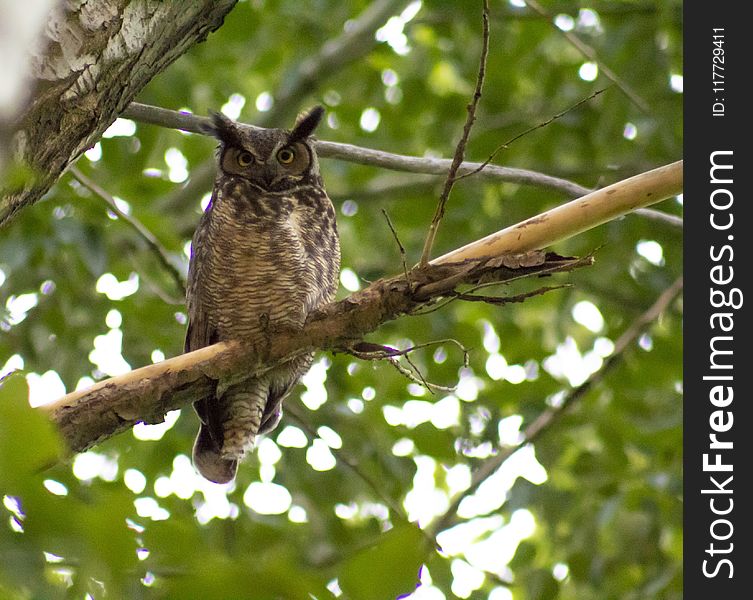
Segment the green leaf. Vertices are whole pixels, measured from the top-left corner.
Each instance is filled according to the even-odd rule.
[[[418,528],[412,524],[395,525],[395,527],[382,535],[375,544],[357,553],[347,561],[339,575],[339,584],[344,593],[349,597],[361,600],[384,600],[412,592],[418,584],[420,567],[426,559],[427,549],[426,539]]]
[[[19,489],[28,486],[30,478],[38,477],[43,470],[55,464],[61,455],[63,446],[55,427],[43,411],[29,407],[28,401],[28,385],[22,373],[14,373],[4,379],[0,388],[0,493],[18,493]]]
[[[559,589],[559,585],[550,571],[542,569],[537,569],[527,574],[525,580],[525,586],[527,593],[527,597],[531,600],[552,600],[557,597]]]

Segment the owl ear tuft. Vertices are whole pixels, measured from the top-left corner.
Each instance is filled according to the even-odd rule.
[[[325,110],[321,105],[317,105],[308,111],[301,113],[296,120],[296,124],[291,131],[289,137],[289,143],[293,143],[304,139],[310,136],[318,126],[324,114]]]
[[[200,129],[206,134],[216,138],[226,145],[239,148],[243,147],[243,141],[240,135],[235,122],[225,115],[219,112],[210,111],[210,123],[200,125]]]

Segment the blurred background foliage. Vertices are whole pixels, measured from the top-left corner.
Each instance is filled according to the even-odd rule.
[[[457,347],[446,341],[416,352],[412,358],[428,381],[457,387],[456,392],[429,393],[385,363],[371,364],[343,355],[323,355],[292,396],[282,425],[246,460],[230,488],[201,482],[192,472],[188,458],[197,423],[190,408],[170,416],[166,425],[138,428],[101,444],[84,455],[56,462],[58,440],[41,415],[26,408],[26,397],[45,402],[95,380],[181,353],[185,326],[182,291],[145,242],[69,173],[43,199],[0,232],[0,367],[23,369],[0,387],[0,596],[4,598],[392,598],[413,592],[412,598],[464,598],[502,600],[681,598],[681,306],[677,302],[625,353],[620,366],[460,504],[460,510],[443,517],[475,472],[507,444],[518,443],[524,427],[600,367],[613,342],[682,272],[681,229],[634,215],[601,226],[555,247],[562,254],[597,253],[595,266],[553,279],[573,286],[504,307],[455,302],[426,315],[387,323],[369,339],[401,347],[453,337],[470,350],[467,368]],[[240,1],[219,30],[148,84],[138,101],[202,114],[219,109],[250,123],[289,127],[297,112],[321,101],[329,113],[318,137],[411,155],[452,156],[475,82],[481,43],[481,2],[435,0],[392,2],[394,18],[384,21],[313,81],[301,81],[301,65],[353,28],[370,2]],[[587,187],[600,186],[682,157],[682,15],[679,1],[543,2],[548,19],[518,1],[491,1],[491,43],[484,91],[466,157],[482,161],[499,145],[608,86],[608,90],[500,152],[495,162],[569,179]],[[185,274],[190,239],[208,189],[195,186],[194,174],[208,166],[214,145],[210,138],[119,120],[77,166],[156,236],[176,268]],[[401,271],[400,253],[381,211],[389,213],[411,264],[417,260],[443,179],[392,172],[323,158],[322,174],[337,208],[345,272],[340,297],[374,279]],[[566,197],[547,189],[467,178],[455,186],[435,248],[436,256],[562,202]],[[562,34],[575,34],[625,84],[616,86]],[[657,208],[681,216],[682,203],[670,199]],[[511,295],[531,286],[502,289]]]

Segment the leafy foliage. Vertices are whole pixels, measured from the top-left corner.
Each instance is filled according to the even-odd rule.
[[[59,460],[59,440],[38,411],[25,407],[26,383],[20,374],[3,380],[0,395],[0,596],[10,598],[332,598],[391,598],[417,590],[415,598],[565,599],[681,598],[681,307],[675,305],[626,353],[618,367],[538,437],[524,469],[520,451],[451,515],[435,549],[433,527],[479,467],[599,365],[614,340],[682,273],[681,232],[665,224],[630,215],[558,245],[560,254],[596,252],[596,265],[556,280],[573,286],[501,308],[454,301],[438,311],[385,324],[370,340],[401,347],[452,337],[470,350],[468,367],[454,344],[442,343],[413,353],[412,360],[430,382],[458,386],[456,393],[429,393],[385,363],[366,363],[344,355],[324,356],[290,399],[283,423],[241,467],[236,484],[224,489],[194,478],[188,458],[197,420],[188,409],[169,427],[145,428],[110,439],[85,455]],[[139,101],[202,114],[225,105],[247,122],[289,127],[297,111],[322,101],[329,115],[319,137],[407,154],[452,156],[475,80],[480,46],[480,3],[425,0],[411,20],[393,21],[363,57],[305,88],[289,105],[268,107],[268,99],[297,78],[297,69],[370,3],[295,2],[240,2],[220,29],[149,84]],[[181,352],[185,318],[181,292],[144,242],[69,174],[49,194],[0,233],[0,364],[23,364],[29,375],[32,397],[43,379],[67,390],[125,367],[102,358],[109,347],[133,368]],[[561,25],[580,37],[650,108],[639,109],[617,85],[503,150],[494,162],[568,178],[593,188],[681,157],[681,94],[670,88],[670,76],[681,73],[681,4],[674,2],[560,2],[546,6]],[[492,2],[491,43],[484,93],[466,156],[483,161],[497,146],[612,83],[602,73],[592,82],[578,76],[585,59],[547,19],[508,3]],[[201,211],[202,195],[182,181],[211,159],[214,142],[204,137],[136,123],[135,130],[114,129],[77,165],[156,235],[176,266],[185,273],[187,245]],[[323,176],[338,209],[344,266],[364,282],[401,271],[401,256],[381,211],[387,210],[411,262],[417,262],[442,181],[322,159]],[[467,178],[455,185],[434,251],[438,255],[564,201],[551,190]],[[682,205],[668,200],[660,209],[680,215]]]

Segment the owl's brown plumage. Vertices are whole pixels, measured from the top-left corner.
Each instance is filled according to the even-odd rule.
[[[334,209],[322,183],[316,154],[310,138],[324,111],[317,107],[299,119],[292,130],[266,129],[248,131],[221,114],[214,114],[209,132],[220,140],[218,173],[210,202],[193,237],[187,288],[188,328],[184,350],[191,351],[220,341],[234,339],[263,344],[276,328],[301,328],[308,314],[333,299],[337,288],[340,254]],[[206,478],[222,484],[233,479],[239,461],[258,435],[275,429],[282,415],[282,401],[310,366],[314,355],[304,355],[278,366],[259,377],[233,385],[193,404],[202,422],[193,451],[195,468]]]

